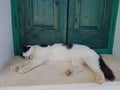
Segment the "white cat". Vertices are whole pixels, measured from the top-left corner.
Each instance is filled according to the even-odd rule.
[[[100,56],[94,51],[88,47],[83,45],[73,44],[75,45],[68,45],[58,44],[54,44],[53,46],[49,45],[45,47],[39,46],[40,45],[26,46],[28,47],[24,48],[25,52],[23,52],[23,55],[26,60],[28,61],[23,62],[25,63],[14,65],[16,66],[11,67],[12,71],[15,71],[19,73],[25,73],[38,66],[48,61],[54,62],[52,61],[62,62],[66,62],[70,63],[71,67],[65,71],[65,73],[68,77],[70,74],[74,74],[78,73],[83,70],[83,64],[85,64],[95,73],[96,77],[96,82],[101,83],[103,83],[105,81],[105,77],[106,78],[112,81],[115,78],[113,73],[104,62],[102,59],[102,57]]]

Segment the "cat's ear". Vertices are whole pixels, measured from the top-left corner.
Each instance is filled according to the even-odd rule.
[[[22,48],[23,52],[29,51],[28,50],[32,47],[30,45],[22,45]]]
[[[28,45],[21,45],[21,47],[23,50],[24,51],[27,46]]]

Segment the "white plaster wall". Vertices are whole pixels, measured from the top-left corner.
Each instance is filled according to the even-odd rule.
[[[12,58],[14,54],[13,47],[12,32],[11,19],[10,0],[0,0],[0,69],[4,66],[6,62]]]
[[[116,28],[114,42],[113,51],[113,55],[116,55],[114,56],[120,57],[120,3],[119,1],[119,6],[117,20]]]

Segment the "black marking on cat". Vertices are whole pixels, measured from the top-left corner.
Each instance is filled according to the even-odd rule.
[[[64,47],[65,45],[67,49],[72,49],[73,45],[74,44],[63,44]]]
[[[103,72],[106,79],[113,81],[115,78],[115,77],[111,69],[107,66],[105,62],[103,61],[102,56],[99,55],[100,59],[99,57],[99,61],[100,67]]]
[[[38,46],[43,47],[53,46],[55,44],[42,44]]]
[[[48,45],[44,45],[46,44],[42,45],[38,45],[41,47],[48,47]]]
[[[32,47],[26,45],[22,45],[22,49],[24,53],[28,51],[30,51],[28,50]],[[25,58],[22,53],[18,56],[22,56],[20,57]]]
[[[32,47],[24,45],[22,46],[23,52],[26,52]]]

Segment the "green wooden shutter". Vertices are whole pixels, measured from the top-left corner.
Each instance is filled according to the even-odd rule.
[[[14,46],[15,54],[20,54],[22,49],[21,50],[21,45],[24,44],[42,44],[63,43],[74,43],[83,44],[95,49],[96,50],[101,53],[111,53],[112,51],[113,42],[114,36],[114,32],[116,23],[117,11],[119,3],[119,0],[11,0],[12,14],[12,19]]]
[[[48,44],[61,42],[64,43],[66,42],[66,25],[67,19],[66,21],[67,15],[67,0],[18,0],[19,15],[20,25],[20,38],[21,44]]]
[[[91,48],[98,49],[103,49],[107,48],[108,44],[110,28],[111,15],[112,13],[113,0],[69,0],[69,11],[68,28],[68,43],[77,43],[87,45],[91,47]]]

